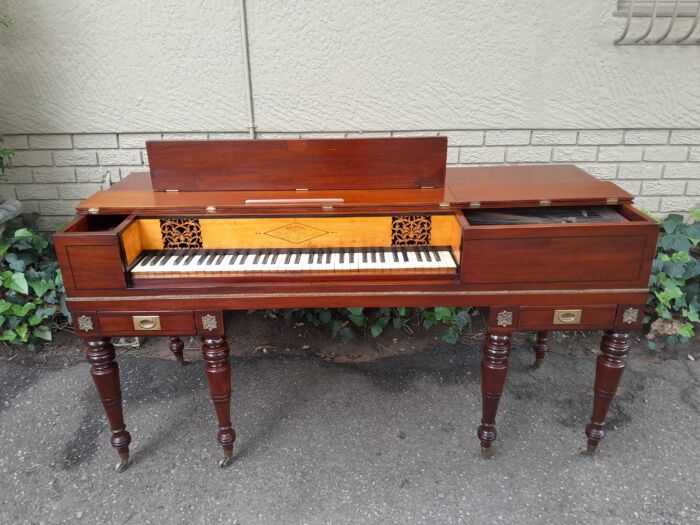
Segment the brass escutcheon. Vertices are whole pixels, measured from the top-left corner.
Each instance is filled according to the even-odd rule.
[[[580,323],[582,310],[580,309],[573,310],[555,310],[554,313],[553,324],[556,325],[569,324],[573,324]]]
[[[132,316],[134,326],[135,330],[161,330],[160,320],[159,316]]]

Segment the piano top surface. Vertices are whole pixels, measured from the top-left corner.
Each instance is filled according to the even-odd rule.
[[[250,211],[271,212],[318,209],[321,204],[287,203],[246,205],[246,199],[343,199],[343,203],[333,203],[334,208],[436,208],[443,203],[468,207],[470,203],[478,202],[483,207],[537,206],[540,201],[547,200],[553,205],[580,204],[603,204],[610,199],[616,199],[621,203],[632,202],[632,195],[610,182],[599,180],[575,166],[563,165],[508,166],[447,168],[445,188],[344,189],[340,190],[278,191],[187,191],[173,192],[153,191],[149,172],[135,172],[106,190],[98,192],[77,206],[78,212],[86,212],[91,208],[99,208],[100,213],[201,213],[205,207],[214,206],[219,211]]]

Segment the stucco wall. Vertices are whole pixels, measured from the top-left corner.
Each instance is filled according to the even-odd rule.
[[[451,138],[450,163],[576,162],[600,176],[618,179],[652,211],[686,210],[700,204],[695,180],[700,178],[700,46],[613,46],[625,20],[613,17],[614,1],[397,0],[313,1],[247,0],[255,120],[262,137],[324,134],[333,137],[360,131],[388,134],[410,131],[447,134]],[[1,194],[15,194],[46,217],[65,218],[74,202],[106,182],[86,168],[108,170],[112,179],[146,162],[130,138],[141,134],[199,133],[198,138],[215,133],[244,133],[247,123],[241,48],[239,0],[165,0],[154,2],[79,0],[0,0],[0,12],[14,17],[15,26],[0,31],[0,131],[18,151]],[[596,131],[603,139],[586,143]]]

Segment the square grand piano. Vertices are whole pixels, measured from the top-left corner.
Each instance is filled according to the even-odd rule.
[[[482,418],[477,433],[484,455],[490,455],[496,435],[495,419],[506,376],[512,331],[536,331],[536,363],[543,359],[549,330],[604,329],[596,370],[592,418],[586,428],[588,453],[593,453],[604,434],[605,417],[625,367],[631,332],[640,329],[659,226],[631,205],[632,196],[609,181],[600,181],[573,166],[514,166],[446,169],[446,137],[311,140],[157,141],[147,143],[151,173],[133,173],[106,191],[99,192],[77,206],[77,217],[53,237],[77,334],[86,340],[87,359],[111,429],[111,443],[121,457],[120,472],[128,465],[130,437],[123,418],[119,373],[111,336],[171,336],[170,348],[181,361],[183,344],[179,336],[201,336],[205,369],[219,425],[217,439],[224,452],[222,467],[231,463],[235,435],[230,418],[231,370],[223,316],[226,310],[320,307],[445,306],[481,306],[490,310],[481,368]]]

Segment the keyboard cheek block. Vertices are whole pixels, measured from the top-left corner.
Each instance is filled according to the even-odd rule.
[[[168,336],[174,357],[184,363],[182,336],[200,336],[206,373],[218,421],[217,440],[223,451],[222,467],[233,462],[235,434],[230,419],[231,379],[224,315],[230,310],[342,307],[483,307],[488,312],[481,369],[482,411],[477,433],[483,455],[491,456],[496,438],[496,416],[507,373],[511,338],[515,330],[534,332],[535,366],[540,366],[545,358],[550,330],[602,330],[601,352],[597,360],[592,415],[585,429],[586,452],[593,455],[605,433],[605,418],[625,367],[632,332],[641,328],[659,225],[632,206],[632,196],[608,181],[601,181],[573,166],[517,166],[445,169],[447,146],[445,137],[239,141],[157,141],[147,143],[151,173],[135,173],[78,205],[78,216],[53,237],[76,335],[85,339],[88,361],[111,428],[111,443],[119,455],[118,471],[128,467],[131,438],[124,421],[119,373],[111,336]]]

